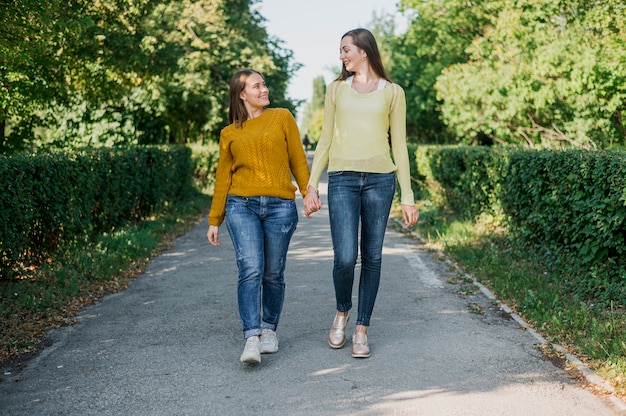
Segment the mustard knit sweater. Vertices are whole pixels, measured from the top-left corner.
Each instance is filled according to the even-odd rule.
[[[248,196],[269,196],[295,200],[295,190],[299,188],[302,195],[305,196],[309,175],[309,169],[296,122],[289,110],[281,108],[266,109],[259,117],[245,121],[241,129],[232,124],[222,130],[220,136],[220,152],[213,198],[208,224],[218,226],[224,221],[227,195]],[[292,183],[292,173],[297,183],[298,188]]]

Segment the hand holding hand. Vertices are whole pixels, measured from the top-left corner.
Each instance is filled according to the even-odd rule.
[[[321,199],[320,199],[317,191],[314,187],[309,185],[307,189],[306,197],[305,195],[304,200],[304,212],[306,217],[310,219],[312,214],[320,210],[322,205]]]

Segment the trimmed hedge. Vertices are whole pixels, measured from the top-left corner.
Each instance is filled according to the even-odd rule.
[[[511,148],[505,147],[492,148],[485,147],[429,146],[418,150],[422,155],[418,157],[422,162],[427,161],[427,165],[419,169],[429,169],[422,174],[439,184],[439,192],[449,208],[455,211],[465,218],[474,218],[484,213],[490,214],[498,217],[502,215],[502,210],[500,198],[509,153],[512,152]]]
[[[55,256],[59,251],[75,243],[93,241],[95,237],[114,228],[156,213],[182,198],[193,188],[192,175],[191,150],[184,146],[167,147],[106,148],[48,154],[0,156],[0,272],[3,278],[8,278]]]
[[[491,214],[501,219],[515,236],[529,243],[542,245],[557,252],[573,254],[577,263],[588,265],[618,261],[626,250],[626,152],[604,150],[597,151],[577,150],[556,151],[548,150],[521,150],[507,147],[423,146],[416,149],[417,170],[420,176],[437,183],[440,188],[437,194],[443,197],[444,203],[463,217],[471,219],[485,213]]]
[[[571,150],[558,152],[552,151],[519,151],[512,154],[506,170],[506,192],[502,196],[502,201],[513,229],[526,240],[546,243],[552,248],[566,249],[576,254],[583,264],[603,262],[610,258],[620,258],[626,249],[626,153],[616,151],[595,151]]]

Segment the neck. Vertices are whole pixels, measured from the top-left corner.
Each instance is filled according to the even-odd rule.
[[[355,73],[354,76],[354,81],[361,84],[377,83],[380,79],[377,75],[372,72],[370,72],[363,74],[359,73]]]
[[[265,109],[261,107],[262,108],[248,108],[248,120],[250,120],[256,118],[262,114],[263,113]]]

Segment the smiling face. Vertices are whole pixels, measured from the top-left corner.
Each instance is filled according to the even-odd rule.
[[[239,96],[249,110],[247,111],[261,109],[269,104],[269,91],[262,76],[257,73],[253,73],[245,80],[245,87]]]
[[[357,72],[357,69],[362,65],[367,65],[366,57],[366,53],[361,49],[356,46],[353,42],[353,37],[348,35],[342,38],[340,48],[340,59],[348,72]]]

